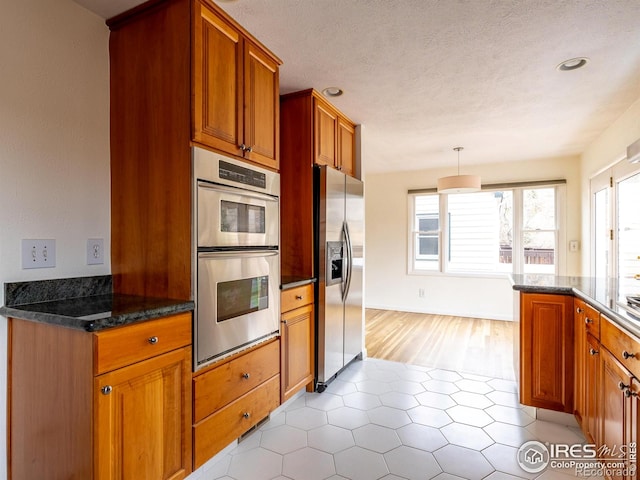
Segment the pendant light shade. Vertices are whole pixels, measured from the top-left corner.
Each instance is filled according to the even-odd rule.
[[[481,187],[481,180],[480,176],[474,175],[460,175],[460,161],[459,156],[464,147],[455,147],[453,150],[458,152],[458,174],[456,175],[439,178],[437,182],[437,189],[438,193],[468,193],[480,191]]]

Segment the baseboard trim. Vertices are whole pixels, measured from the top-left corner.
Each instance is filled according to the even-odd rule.
[[[425,310],[409,308],[395,305],[383,305],[369,304],[364,307],[370,309],[374,309],[396,311],[411,313],[454,316],[469,318],[480,318],[492,320],[515,321],[512,315],[488,314],[472,314],[467,312],[440,311],[431,309]]]

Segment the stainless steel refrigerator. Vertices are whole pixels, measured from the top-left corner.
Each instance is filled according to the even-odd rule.
[[[317,275],[316,316],[316,390],[322,392],[330,381],[350,362],[362,354],[363,334],[363,272],[364,214],[363,183],[334,169],[322,166],[314,168],[314,188],[316,269]]]

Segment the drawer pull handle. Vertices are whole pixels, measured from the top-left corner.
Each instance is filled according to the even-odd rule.
[[[630,353],[625,350],[625,351],[622,352],[622,355],[624,359],[635,358],[636,356],[636,354],[634,353]]]
[[[106,385],[101,388],[101,391],[103,395],[109,395],[112,391],[112,386],[110,385]]]
[[[248,380],[250,377],[250,373],[243,373],[242,376],[242,378]]]
[[[301,295],[297,295],[294,297],[298,300],[302,300],[303,298],[303,296]]]
[[[243,415],[243,416],[245,419],[249,419],[251,415],[249,412],[245,412]]]
[[[285,325],[287,325],[287,320],[281,320],[281,323]]]
[[[598,354],[599,352],[599,351],[593,348],[590,348],[589,352],[591,356],[594,356]]]
[[[626,389],[630,388],[630,385],[625,385],[621,380],[617,385],[619,389],[624,391]]]
[[[159,340],[157,336],[153,336],[149,338],[148,341],[149,344],[153,345],[157,344]]]
[[[587,317],[585,319],[585,324],[588,325],[594,322],[593,321],[593,320]]]
[[[579,307],[577,307],[576,310],[577,313],[580,314],[584,311]]]
[[[626,389],[624,392],[625,397],[627,398],[634,397],[638,397],[638,393],[634,392],[633,393],[630,389]]]

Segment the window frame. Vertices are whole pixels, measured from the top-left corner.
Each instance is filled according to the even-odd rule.
[[[408,238],[407,271],[409,275],[441,275],[463,277],[476,277],[503,278],[511,274],[519,274],[524,273],[525,265],[524,261],[523,228],[523,194],[524,190],[547,188],[553,188],[555,193],[555,230],[544,230],[555,233],[554,257],[554,272],[548,274],[561,275],[566,271],[566,257],[565,252],[560,250],[560,246],[566,244],[565,210],[566,200],[566,181],[559,181],[543,182],[525,182],[517,184],[508,184],[482,187],[482,192],[511,191],[513,196],[513,217],[512,270],[507,272],[449,269],[450,243],[450,221],[448,209],[449,194],[439,194],[433,189],[408,191],[408,201],[409,233]],[[416,215],[415,210],[416,202],[415,197],[425,195],[438,195],[440,228],[438,232],[439,250],[438,268],[429,270],[416,268],[416,236],[414,229]]]

